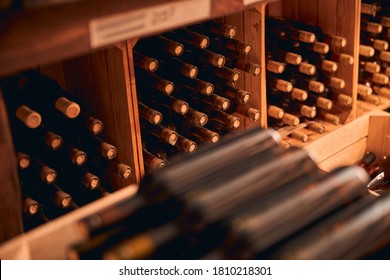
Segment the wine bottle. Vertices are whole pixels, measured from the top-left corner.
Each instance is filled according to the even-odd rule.
[[[275,88],[276,89],[280,91],[288,93],[292,91],[293,87],[293,84],[290,82],[281,78],[280,78],[276,75],[272,75],[271,73],[267,73],[267,87],[271,89]]]
[[[198,67],[194,65],[185,62],[175,57],[166,57],[168,58],[163,58],[159,60],[159,69],[158,69],[156,74],[162,76],[165,74],[168,75],[170,73],[172,77],[173,75],[171,74],[176,74],[176,76],[180,75],[191,79],[195,78],[198,74]]]
[[[291,73],[294,75],[290,77],[290,84],[294,87],[307,91],[307,92],[312,91],[317,93],[321,93],[325,91],[325,87],[324,83],[321,82],[311,78],[307,78],[304,76],[297,73]]]
[[[183,60],[190,64],[195,61],[200,61],[211,65],[219,68],[224,66],[226,62],[226,60],[225,56],[206,49],[198,49],[194,47],[188,46],[188,47],[181,57]]]
[[[322,110],[318,110],[317,113],[317,119],[319,119],[331,124],[335,125],[339,125],[340,124],[340,120],[339,116],[336,115],[332,113]]]
[[[141,123],[142,133],[146,135],[151,134],[163,140],[169,144],[173,145],[176,143],[177,139],[177,134],[176,132],[172,130],[167,128],[160,124],[156,125],[151,125],[141,120]]]
[[[286,95],[296,100],[303,101],[307,100],[309,94],[307,91],[294,87],[290,93],[288,93],[282,92],[274,88],[273,89],[269,88],[267,91],[268,94],[272,94],[281,98],[283,98],[284,95]]]
[[[156,59],[152,57],[145,55],[142,53],[136,50],[133,50],[134,62],[135,65],[149,72],[154,72],[158,69],[159,65],[159,61]]]
[[[389,47],[389,43],[387,41],[379,39],[377,39],[369,34],[363,33],[362,33],[360,37],[360,43],[364,45],[373,47],[375,50],[380,51],[386,51],[388,48]]]
[[[243,56],[247,55],[251,52],[252,48],[251,44],[232,38],[220,37],[214,37],[210,42],[210,48],[217,52],[222,54],[229,53],[235,54],[239,56]]]
[[[377,63],[362,59],[360,59],[359,62],[359,70],[361,70],[365,71],[369,73],[379,73],[381,69],[381,68],[380,64],[377,64]]]
[[[361,31],[367,32],[375,34],[378,34],[382,32],[383,28],[381,24],[373,22],[363,20],[362,22],[361,20],[361,26],[360,24]]]
[[[161,51],[173,56],[180,56],[183,54],[184,50],[184,45],[179,42],[171,40],[163,36],[159,35],[158,36],[154,36],[146,38],[139,40],[135,46],[135,49],[140,52],[145,51],[145,50],[150,53]]]
[[[269,59],[268,58],[266,66],[267,70],[268,71],[276,74],[280,74],[284,72],[286,67],[285,63],[280,62]]]
[[[299,65],[302,61],[302,56],[299,54],[291,52],[286,51],[280,48],[274,40],[266,38],[266,46],[267,56],[269,59],[273,59],[277,61],[282,61],[289,64],[295,65]]]
[[[138,102],[138,108],[140,117],[141,117],[146,120],[153,125],[157,125],[157,124],[161,123],[163,116],[159,111],[153,109],[146,105],[141,102]]]
[[[187,91],[178,93],[178,95],[187,101],[188,101],[191,106],[192,107],[200,111],[206,110],[210,110],[207,108],[215,108],[220,110],[225,111],[230,107],[231,101],[227,98],[221,96],[214,93],[208,96],[204,96],[192,91],[188,90]]]
[[[259,257],[263,254],[273,245],[301,229],[325,217],[329,212],[337,210],[338,208],[359,198],[364,197],[367,193],[364,189],[368,177],[363,169],[355,166],[336,169],[320,181],[313,183],[318,187],[309,184],[306,190],[298,192],[285,200],[289,201],[282,210],[277,207],[273,207],[262,211],[249,211],[245,214],[237,215],[241,222],[239,226],[233,227],[229,237],[228,236],[229,244],[227,250],[231,256],[242,259]],[[313,203],[311,214],[307,215],[308,211],[306,203],[309,201],[321,201],[325,196],[335,192],[339,192],[344,194],[341,196],[333,196],[326,205],[322,203],[322,207],[318,207],[318,203]],[[286,226],[287,220],[291,221],[291,217],[295,217],[293,221]],[[258,237],[267,235],[266,236],[270,237],[266,239]]]
[[[247,104],[250,100],[251,96],[251,93],[247,91],[238,88],[222,85],[216,85],[216,94],[227,98],[243,104]]]
[[[145,104],[158,111],[163,112],[169,112],[173,111],[179,114],[183,115],[187,113],[189,109],[189,104],[183,100],[173,96],[169,95],[162,95],[158,92],[151,90],[148,92],[143,92],[139,96],[140,100]]]
[[[18,170],[24,170],[28,168],[30,166],[31,162],[31,157],[27,154],[24,152],[20,151],[16,151],[15,154],[16,159],[17,163]]]
[[[206,48],[209,46],[210,41],[209,37],[203,34],[198,33],[187,28],[181,28],[179,29],[175,29],[175,30],[164,33],[163,32],[163,36],[172,40],[180,42],[184,42],[188,44],[191,44],[201,49]]]
[[[210,83],[214,83],[214,81],[218,81],[217,82],[225,80],[227,82],[232,82],[234,83],[238,81],[240,76],[240,72],[234,69],[233,69],[226,67],[216,68],[218,67],[211,67],[203,66],[201,72],[199,76],[203,78],[204,79],[209,79]]]
[[[137,87],[137,89],[141,89],[139,90],[150,88],[156,89],[162,93],[166,95],[167,95],[171,94],[174,90],[175,86],[173,82],[162,78],[152,73],[148,73],[146,72],[142,69],[137,69],[139,70],[138,72],[136,68],[136,75],[139,80]],[[141,83],[143,85],[139,87],[138,87]],[[148,86],[143,86],[145,85],[142,83],[144,83]]]
[[[295,40],[304,42],[308,43],[312,43],[316,40],[316,36],[314,33],[300,29],[299,29],[293,26],[295,25],[290,23],[293,23],[284,19],[280,17],[272,16],[266,16],[265,20],[265,24],[269,26],[270,30],[276,30],[279,34],[283,32],[287,34],[288,38]],[[272,31],[273,33],[276,31]]]
[[[232,102],[232,104],[227,111],[229,114],[237,113],[246,117],[247,117],[253,121],[259,121],[261,116],[261,114],[260,110],[257,109],[250,106],[246,104],[242,104],[237,102]]]
[[[226,112],[217,109],[208,113],[209,119],[220,123],[224,125],[228,128],[232,130],[234,130],[238,128],[241,124],[241,122],[240,118],[237,117]]]
[[[145,165],[152,170],[156,170],[161,168],[165,166],[166,164],[167,163],[163,160],[151,154],[151,153],[144,149],[143,152],[143,160]]]
[[[362,57],[367,57],[365,58],[373,57],[375,53],[375,49],[373,47],[361,44],[359,46],[359,55]]]
[[[293,115],[300,119],[303,117],[312,118],[316,116],[317,111],[315,106],[305,105],[305,104],[298,101],[294,101],[290,98],[286,96],[282,98],[277,97],[274,95],[269,95],[268,98],[269,102],[274,105],[283,109],[284,111]]]
[[[189,29],[196,31],[202,34],[207,34],[221,36],[228,38],[232,38],[236,37],[237,29],[234,25],[226,24],[216,21],[213,20],[211,21],[204,22],[200,24],[196,24],[188,26]]]
[[[219,141],[221,136],[217,133],[210,130],[205,127],[194,125],[190,122],[185,120],[183,120],[179,122],[175,122],[176,126],[180,132],[181,135],[185,136],[185,137],[193,140],[196,142],[194,139],[198,139],[198,138],[202,139],[202,142],[215,143]]]
[[[23,198],[22,203],[22,205],[23,213],[28,216],[33,216],[38,214],[41,210],[41,204],[35,200],[35,199],[28,195],[24,193],[22,193]]]
[[[45,118],[49,118],[55,116],[59,113],[63,116],[72,119],[77,117],[81,110],[80,105],[73,100],[65,90],[63,90],[57,82],[51,78],[35,70],[24,72],[16,77],[16,88],[22,99],[30,106],[37,109]]]

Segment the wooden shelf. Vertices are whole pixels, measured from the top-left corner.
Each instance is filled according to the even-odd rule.
[[[253,4],[266,1],[256,0],[155,0],[133,1],[109,0],[97,0],[95,1],[62,1],[55,5],[50,1],[42,1],[38,7],[6,12],[0,17],[0,35],[2,43],[0,45],[0,77],[21,70],[39,65],[53,62],[86,53],[92,50],[101,48],[133,38],[147,36],[169,30],[192,23],[239,12],[249,7],[243,3]]]

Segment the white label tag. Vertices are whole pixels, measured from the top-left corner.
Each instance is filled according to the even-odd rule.
[[[165,4],[157,5],[149,8],[145,8],[105,17],[97,19],[91,20],[89,24],[90,34],[90,43],[92,48],[96,48],[102,46],[141,36],[147,33],[156,32],[175,27],[196,21],[209,18],[211,13],[211,0],[182,0]]]

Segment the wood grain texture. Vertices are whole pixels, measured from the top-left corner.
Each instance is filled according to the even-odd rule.
[[[0,165],[0,214],[1,212],[0,221],[0,243],[19,235],[23,230],[22,214],[21,210],[22,200],[20,185],[17,172],[17,166],[12,139],[11,133],[9,125],[6,107],[4,103],[1,87],[0,88]]]
[[[369,120],[369,127],[367,145],[367,151],[371,151],[375,153],[377,157],[390,156],[390,115],[386,117],[382,116],[371,116]]]

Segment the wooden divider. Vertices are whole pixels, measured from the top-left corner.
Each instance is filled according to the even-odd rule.
[[[0,165],[0,211],[1,215],[0,224],[0,243],[18,235],[23,232],[21,205],[22,205],[22,199],[20,185],[17,172],[17,165],[15,157],[13,143],[8,121],[7,110],[3,100],[2,92],[0,86]]]

